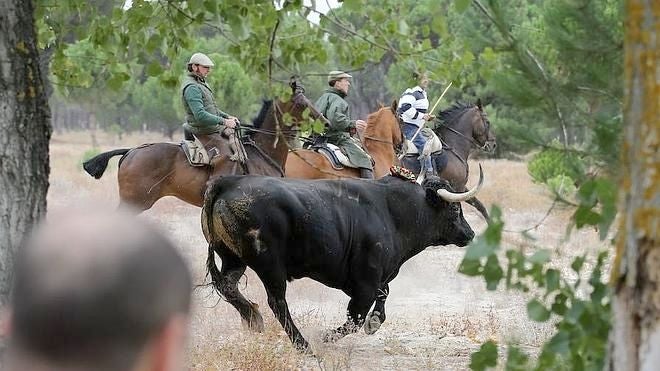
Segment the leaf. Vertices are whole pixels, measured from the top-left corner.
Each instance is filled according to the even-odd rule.
[[[577,209],[573,216],[577,227],[580,228],[586,225],[597,225],[602,222],[601,216],[597,213],[592,211],[590,207],[585,206],[581,205]]]
[[[460,13],[464,12],[469,6],[471,4],[471,0],[455,0],[454,3],[455,9]]]
[[[148,52],[152,52],[161,46],[162,42],[162,38],[160,34],[156,33],[153,33],[149,38],[145,46],[145,48]]]
[[[556,294],[554,302],[551,307],[552,312],[562,316],[566,313],[567,305],[566,307],[567,296],[562,293],[561,293],[557,295]]]
[[[527,309],[528,317],[533,320],[539,322],[544,322],[548,320],[551,312],[547,310],[545,306],[540,302],[536,299],[532,299],[527,305]]]
[[[146,68],[146,72],[148,76],[158,76],[163,70],[162,66],[157,62],[155,61],[149,64]]]
[[[409,28],[407,22],[406,23],[405,19],[401,18],[399,21],[398,26],[398,31],[400,34],[407,35],[409,30]]]
[[[483,239],[479,238],[474,243],[470,244],[465,254],[465,259],[469,260],[473,260],[478,259],[482,257],[486,257],[494,253],[494,249]]]
[[[543,264],[549,261],[550,259],[551,253],[549,249],[541,249],[537,251],[528,259],[528,260],[533,263],[538,264]]]
[[[463,259],[463,260],[460,265],[458,270],[459,272],[468,276],[477,276],[481,274],[481,263],[477,260],[471,260]]]
[[[489,367],[495,367],[497,364],[497,359],[498,355],[497,346],[493,341],[487,341],[486,343],[482,344],[478,351],[471,354],[471,361],[469,367],[473,370],[478,371],[485,370]]]
[[[564,317],[565,321],[571,324],[577,324],[581,316],[585,309],[584,303],[580,301],[574,301],[573,303],[567,312]]]
[[[554,335],[546,345],[549,350],[555,353],[565,355],[569,353],[570,347],[570,333],[565,330],[560,330]]]
[[[358,11],[362,10],[363,4],[362,0],[344,0],[342,3],[342,9],[344,9],[350,11]]]
[[[486,281],[487,285],[487,289],[492,291],[496,289],[504,275],[502,269],[499,264],[499,261],[496,255],[490,255],[484,267],[484,277]]]
[[[579,273],[585,261],[585,257],[581,256],[577,257],[576,257],[571,264],[571,268],[577,273]]]
[[[518,348],[514,346],[509,346],[507,357],[507,361],[505,366],[505,370],[510,371],[525,371],[530,369],[528,363],[529,357]]]
[[[548,294],[552,292],[553,291],[558,290],[560,286],[560,274],[558,270],[554,269],[548,269],[546,272],[545,276],[546,280],[546,289]]]

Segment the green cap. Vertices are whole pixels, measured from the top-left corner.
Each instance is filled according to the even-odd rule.
[[[351,75],[344,72],[345,71],[340,71],[336,70],[338,71],[330,71],[328,75],[328,82],[336,81],[341,79],[344,78],[349,78],[353,77]]]

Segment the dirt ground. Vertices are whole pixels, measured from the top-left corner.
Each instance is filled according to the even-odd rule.
[[[266,332],[255,334],[243,329],[237,312],[208,288],[195,289],[188,354],[189,368],[193,370],[279,370],[283,369],[328,370],[463,370],[468,368],[471,353],[485,340],[494,339],[500,344],[503,357],[507,343],[516,343],[533,355],[552,332],[552,325],[535,323],[527,319],[525,307],[528,297],[503,290],[487,291],[483,280],[462,275],[456,271],[466,249],[453,246],[430,247],[405,264],[390,286],[391,292],[386,305],[387,320],[375,335],[368,336],[362,331],[330,344],[320,342],[321,332],[344,323],[348,296],[306,278],[289,283],[287,297],[294,320],[314,349],[315,356],[304,356],[295,351],[267,305],[264,288],[250,269],[240,283],[246,298],[258,303],[266,324]],[[506,225],[503,239],[506,247],[521,246],[530,251],[537,247],[552,248],[555,252],[555,263],[567,275],[571,257],[589,251],[596,251],[605,247],[594,230],[580,230],[564,238],[572,210],[556,207],[546,216],[553,203],[549,193],[530,180],[525,163],[505,160],[481,160],[485,174],[485,183],[479,197],[487,207],[496,204],[502,208]],[[82,170],[81,163],[86,151],[93,149],[90,133],[55,133],[51,145],[51,174],[48,201],[49,216],[75,205],[92,205],[113,210],[117,204],[117,159],[112,160],[109,170],[100,180],[93,179]],[[164,198],[142,215],[168,232],[188,262],[196,283],[204,283],[206,247],[199,220],[199,209],[172,198]],[[125,136],[121,141],[104,133],[96,133],[102,151],[166,139],[156,134]],[[471,206],[463,204],[464,215],[477,234],[485,229],[486,224]],[[525,240],[519,232],[527,228],[536,241]],[[467,186],[475,185],[477,179],[474,173]]]

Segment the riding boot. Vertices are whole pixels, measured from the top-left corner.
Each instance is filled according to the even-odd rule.
[[[360,168],[360,178],[367,179],[374,179],[374,175],[372,169]]]
[[[426,176],[427,177],[431,175],[435,175],[431,157],[430,155],[426,155],[420,157],[421,172],[424,172]]]

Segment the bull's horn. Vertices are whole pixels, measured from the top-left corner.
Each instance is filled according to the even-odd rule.
[[[480,173],[480,177],[478,185],[474,188],[465,192],[461,193],[453,193],[445,189],[441,189],[437,190],[437,193],[440,197],[449,202],[458,202],[465,201],[472,198],[477,194],[481,187],[483,183],[484,177],[482,168],[480,163],[479,165]]]

